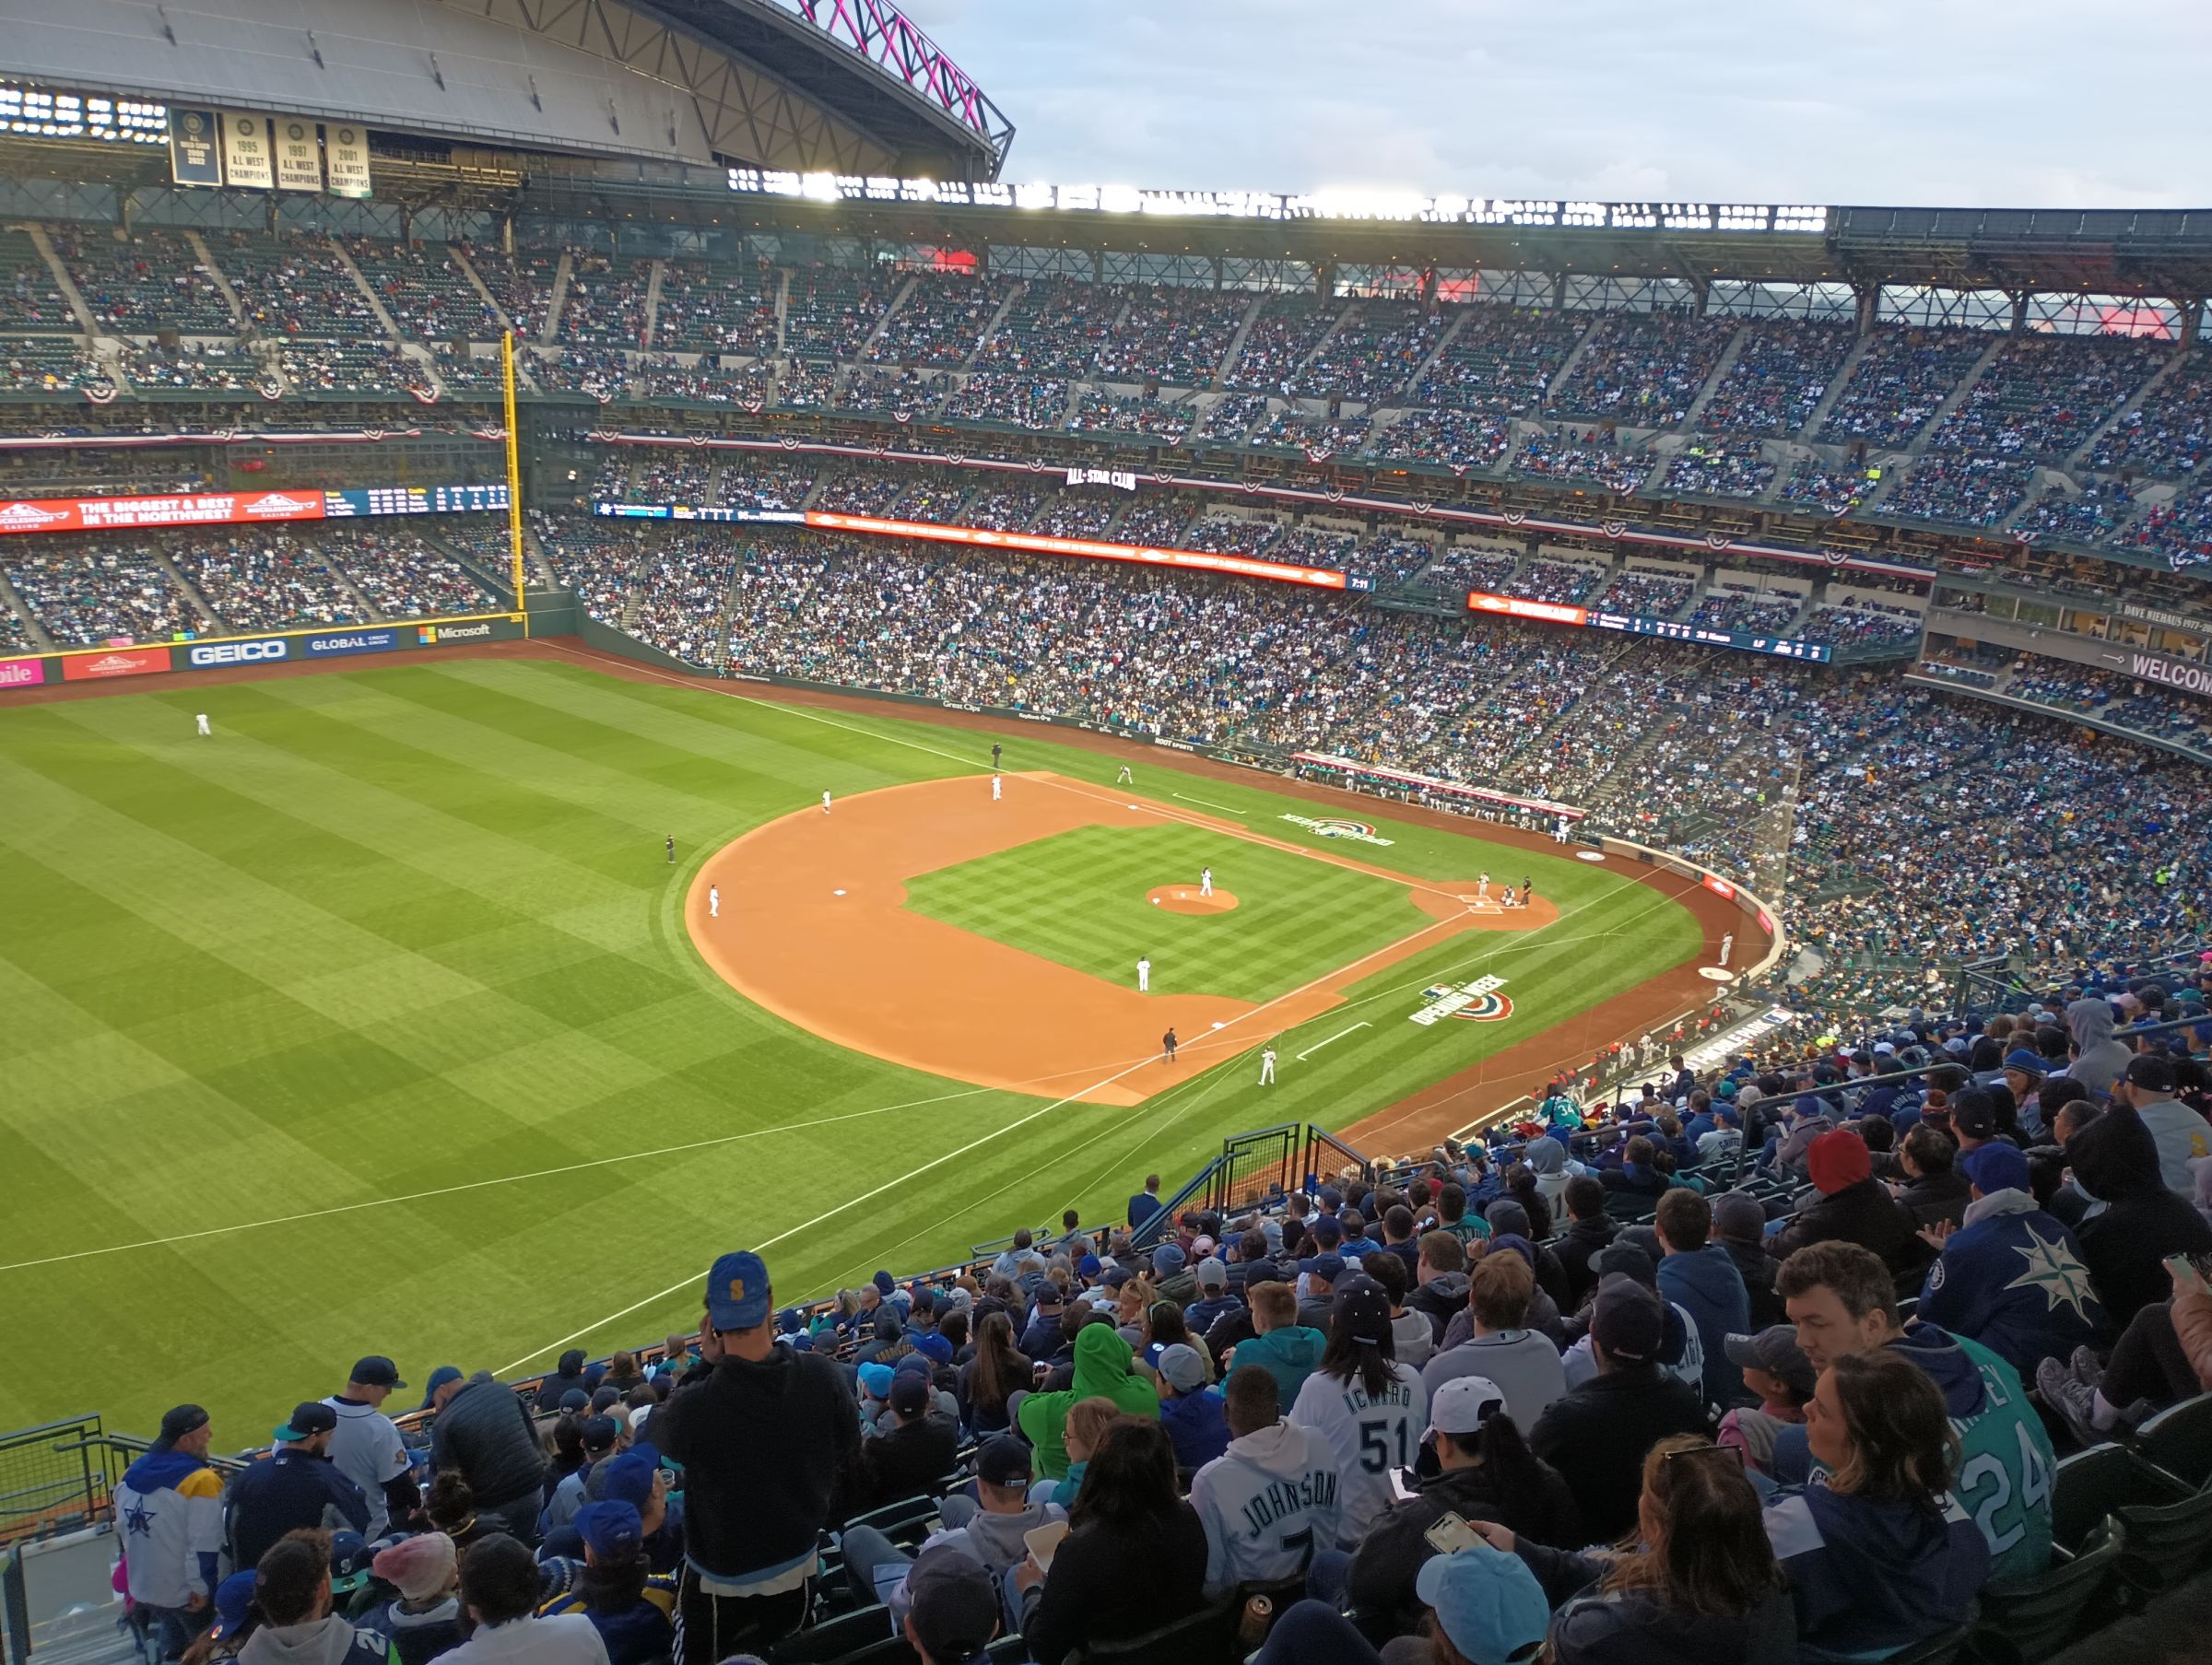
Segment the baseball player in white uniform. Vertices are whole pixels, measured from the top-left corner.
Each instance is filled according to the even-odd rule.
[[[1003,789],[1002,777],[998,774],[994,773],[992,778],[991,788],[992,800],[995,802],[1001,800],[1003,795]]]
[[[203,712],[195,716],[196,733],[198,736],[206,737],[211,735],[211,728],[208,716]]]
[[[709,897],[710,901],[710,918],[714,919],[719,917],[719,890],[718,885],[711,885]]]
[[[1273,1085],[1275,1081],[1277,1056],[1274,1045],[1270,1042],[1264,1046],[1261,1061],[1261,1073],[1258,1085]]]
[[[1477,894],[1477,899],[1487,899],[1489,882],[1489,876],[1486,871],[1478,874]]]
[[[1151,967],[1151,963],[1147,956],[1140,955],[1136,967],[1137,984],[1140,993],[1148,991],[1148,985]]]
[[[1202,867],[1200,894],[1202,897],[1210,897],[1213,894],[1213,881],[1210,867]]]
[[[1732,952],[1734,940],[1733,933],[1724,934],[1719,951],[1718,965],[1724,968],[1727,967]]]
[[[821,795],[822,807],[825,815],[830,814],[831,809],[831,792],[826,789]]]
[[[1124,764],[1121,766],[1115,779],[1115,783],[1134,783],[1133,772],[1130,767]]]

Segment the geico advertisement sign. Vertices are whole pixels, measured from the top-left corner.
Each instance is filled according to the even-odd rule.
[[[187,650],[187,662],[191,668],[208,668],[284,661],[288,657],[288,644],[284,639],[266,639],[258,640],[193,643]]]

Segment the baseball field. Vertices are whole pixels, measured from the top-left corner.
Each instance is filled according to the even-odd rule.
[[[441,1363],[520,1373],[571,1343],[601,1350],[692,1324],[702,1268],[722,1249],[763,1249],[783,1300],[951,1259],[1022,1222],[1111,1219],[1147,1169],[1177,1181],[1236,1131],[1300,1120],[1344,1131],[1371,1152],[1417,1147],[1507,1095],[1504,1085],[1608,1037],[1671,979],[1673,1002],[1724,926],[1694,886],[1254,774],[1035,727],[920,721],[886,705],[773,702],[546,657],[494,654],[0,708],[0,1315],[38,1350],[0,1384],[0,1427],[88,1409],[138,1430],[180,1399],[210,1406],[219,1446],[249,1445],[301,1394],[335,1389],[359,1354],[391,1353],[415,1384]],[[1497,893],[1527,880],[1535,905],[1501,909]],[[1277,1081],[1259,1085],[1260,1049],[1273,1043]]]

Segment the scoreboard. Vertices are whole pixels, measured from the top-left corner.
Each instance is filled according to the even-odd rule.
[[[425,487],[391,487],[324,492],[326,517],[383,516],[504,510],[510,507],[509,487],[504,483],[487,484],[441,484]]]

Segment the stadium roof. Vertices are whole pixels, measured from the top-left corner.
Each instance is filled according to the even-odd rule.
[[[187,10],[149,0],[0,0],[9,75],[107,92],[362,123],[382,128],[577,156],[929,175],[959,180],[995,179],[1014,129],[979,87],[886,0],[288,0],[279,17],[262,0],[206,0]]]

